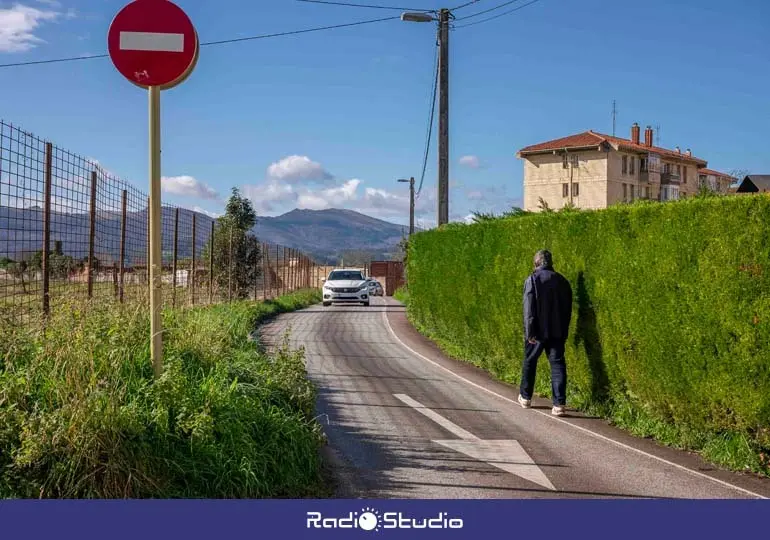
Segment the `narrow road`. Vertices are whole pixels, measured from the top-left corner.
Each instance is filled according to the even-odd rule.
[[[338,486],[337,497],[398,498],[770,498],[770,481],[715,469],[696,456],[656,445],[651,441],[634,438],[596,419],[570,411],[561,419],[550,416],[550,402],[534,400],[532,409],[525,410],[516,405],[517,389],[493,380],[479,369],[447,358],[408,324],[402,305],[390,298],[376,298],[369,308],[358,306],[315,307],[279,317],[259,330],[266,346],[279,345],[288,329],[292,346],[305,348],[308,372],[318,391],[317,413],[329,440],[329,454]]]

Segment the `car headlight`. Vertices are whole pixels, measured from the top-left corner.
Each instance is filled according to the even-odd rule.
[[[363,285],[359,287],[359,291],[361,291],[368,290],[368,286],[369,287],[367,283],[364,283]]]

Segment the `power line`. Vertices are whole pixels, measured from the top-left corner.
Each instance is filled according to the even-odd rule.
[[[473,0],[468,2],[467,2],[453,8],[449,8],[450,13],[452,11],[458,10],[479,2],[481,0]]]
[[[323,0],[296,0],[300,2],[331,5],[351,7],[367,8],[388,10],[411,11],[422,11],[426,12],[435,10],[417,9],[404,7],[361,4],[342,2]]]
[[[288,36],[333,29],[349,27],[399,19],[399,16],[387,17],[326,26],[290,31],[266,34],[200,43],[201,47],[208,46],[212,46],[277,37]],[[0,64],[0,68],[4,68],[44,64],[48,64],[102,58],[107,58],[110,54],[98,54],[100,55],[77,56],[54,59]]]
[[[503,12],[494,16],[483,19],[469,23],[457,26],[454,28],[463,28],[490,21],[501,17],[514,12],[525,8],[533,4],[538,2],[540,0],[532,0],[527,3],[512,9]]]
[[[418,199],[422,188],[426,172],[432,136],[432,130],[434,122],[435,108],[439,74],[438,55],[438,44],[434,50],[434,72],[431,96],[431,109],[427,132],[423,164],[420,182],[415,198]]]
[[[465,20],[466,19],[471,18],[487,13],[491,12],[511,4],[521,1],[522,0],[510,0],[491,8],[475,13],[462,17],[455,19],[457,21]]]

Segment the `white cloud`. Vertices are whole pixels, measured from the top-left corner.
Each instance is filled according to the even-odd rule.
[[[193,211],[203,214],[215,219],[221,216],[222,215],[221,213],[211,212],[204,209],[198,206],[194,206]]]
[[[273,180],[294,183],[299,183],[303,181],[316,181],[327,182],[333,179],[333,176],[318,163],[313,161],[308,156],[291,155],[280,160],[270,165],[267,170],[267,177]]]
[[[472,155],[465,155],[467,156],[462,156],[459,160],[460,165],[466,166],[470,168],[477,169],[480,167],[480,161],[478,156]]]
[[[26,52],[45,42],[34,33],[43,23],[54,21],[62,15],[56,11],[45,9],[40,9],[16,3],[12,8],[0,8],[0,52]]]
[[[475,190],[467,192],[466,197],[470,200],[474,201],[478,201],[484,199],[484,193],[478,190]]]
[[[258,213],[264,215],[272,213],[276,210],[276,206],[296,202],[298,195],[291,185],[274,181],[270,181],[266,183],[258,185],[247,185],[242,187],[243,194],[252,201],[255,209]]]
[[[163,191],[169,193],[183,196],[198,197],[196,198],[215,200],[219,198],[219,194],[213,188],[191,176],[184,175],[173,177],[162,177],[161,182]]]
[[[336,207],[342,207],[351,202],[356,200],[358,187],[362,181],[356,179],[351,179],[338,186],[315,191],[306,189],[299,193],[297,201],[297,207],[301,209],[307,209],[318,210]]]

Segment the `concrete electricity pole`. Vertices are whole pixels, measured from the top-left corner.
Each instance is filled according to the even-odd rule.
[[[439,96],[438,173],[437,198],[438,207],[437,224],[440,226],[448,223],[449,211],[449,62],[449,22],[453,17],[450,9],[439,9],[437,20],[432,14],[423,12],[406,12],[401,15],[401,20],[409,22],[438,22],[439,70]]]
[[[414,177],[412,177],[408,180],[404,179],[399,179],[398,182],[410,183],[410,216],[409,235],[411,236],[414,232],[415,201],[414,184]]]
[[[439,158],[438,169],[438,226],[448,223],[449,189],[449,124],[449,29],[450,11],[442,8],[439,12],[439,130],[438,153]]]

